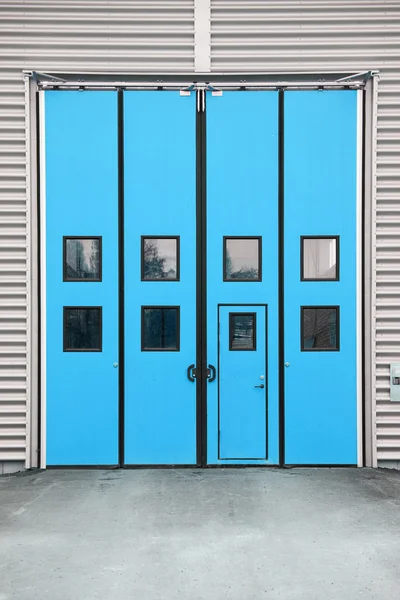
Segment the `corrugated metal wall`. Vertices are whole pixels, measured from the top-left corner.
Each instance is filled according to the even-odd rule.
[[[376,323],[377,453],[378,461],[391,461],[400,465],[400,404],[389,403],[389,362],[400,361],[400,4],[399,0],[367,1],[362,0],[211,0],[211,71],[256,72],[318,72],[335,71],[354,72],[379,69],[381,75],[378,90],[377,175],[377,290]]]
[[[0,474],[8,461],[24,461],[26,444],[27,357],[27,289],[25,119],[23,69],[45,72],[65,71],[76,72],[133,72],[194,71],[194,0],[10,0],[0,2]]]
[[[22,70],[86,72],[189,72],[194,70],[194,0],[11,0],[0,2],[0,462],[10,460],[21,461],[25,458],[27,314],[26,255],[25,120]],[[400,0],[211,0],[211,71],[324,72],[334,70],[349,72],[377,69],[381,72],[378,103],[377,208],[377,328],[376,345],[377,381],[378,460],[400,462],[400,406],[389,403],[389,362],[400,359],[400,47]]]

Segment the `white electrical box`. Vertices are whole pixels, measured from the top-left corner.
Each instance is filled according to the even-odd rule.
[[[400,402],[400,363],[391,363],[390,368],[390,400],[394,402]]]

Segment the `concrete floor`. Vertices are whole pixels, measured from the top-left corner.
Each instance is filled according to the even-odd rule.
[[[347,469],[296,469],[283,471],[268,469],[205,470],[47,471],[0,478],[0,600],[90,600],[94,599],[117,600],[199,600],[261,600],[342,600],[399,599],[400,593],[400,472]]]

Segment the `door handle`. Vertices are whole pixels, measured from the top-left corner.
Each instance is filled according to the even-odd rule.
[[[209,382],[211,382],[215,380],[216,376],[216,367],[210,364],[208,365],[207,374],[207,378]]]
[[[261,388],[262,389],[266,386],[263,384],[258,385],[254,386],[256,388]]]
[[[188,366],[187,371],[187,375],[188,379],[192,382],[194,382],[196,377],[196,371],[195,366],[196,365],[192,364]]]

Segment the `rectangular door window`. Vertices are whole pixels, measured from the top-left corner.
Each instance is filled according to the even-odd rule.
[[[180,335],[179,326],[179,307],[142,307],[142,351],[179,351],[179,339]]]
[[[142,281],[179,281],[179,237],[166,237],[142,236],[142,246],[141,250],[142,254]]]
[[[333,237],[301,237],[301,281],[317,281],[321,280],[330,281],[335,281],[339,280],[339,265],[338,261],[339,251],[339,236]]]
[[[232,351],[256,350],[256,313],[230,313],[229,318],[230,336],[229,349]]]
[[[302,351],[335,351],[339,350],[339,307],[326,306],[324,307],[301,307],[301,347]]]
[[[102,307],[64,307],[64,351],[83,352],[92,352],[96,351],[100,352],[102,349]]]
[[[102,277],[101,270],[101,237],[64,237],[64,254],[63,281],[101,281]]]
[[[261,281],[261,237],[224,237],[224,243],[223,247],[224,255],[224,266],[223,281],[244,281],[248,282],[253,281]]]

